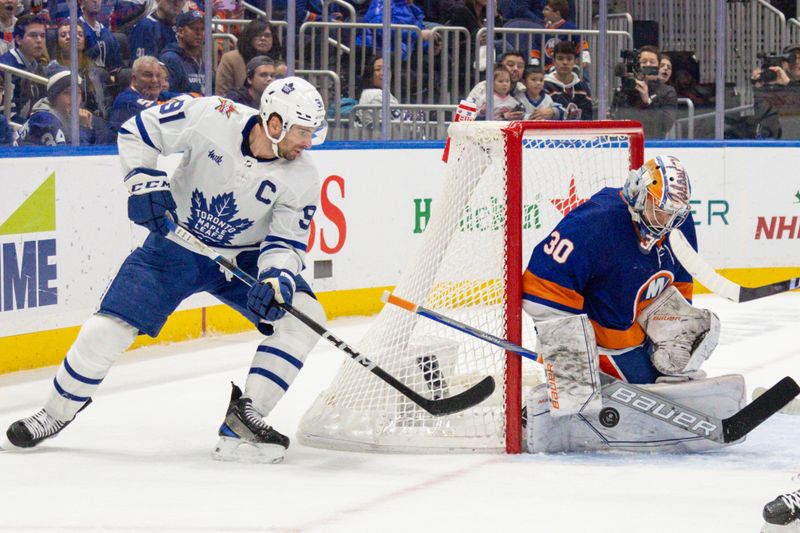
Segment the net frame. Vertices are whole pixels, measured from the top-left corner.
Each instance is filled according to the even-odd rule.
[[[538,161],[538,148],[564,149],[567,157],[577,148],[600,148],[600,159],[588,158],[566,167],[574,177],[587,172],[606,184],[605,173],[618,179],[643,163],[644,137],[640,123],[629,121],[524,121],[455,123],[448,129],[454,141],[442,192],[436,201],[456,208],[433,214],[418,252],[404,270],[396,289],[398,295],[429,307],[428,299],[444,296],[432,290],[438,282],[467,279],[467,285],[454,292],[470,302],[473,288],[469,280],[493,279],[491,295],[503,297],[478,323],[461,318],[466,323],[505,338],[519,345],[531,340],[532,323],[523,327],[521,266],[525,249],[523,220],[530,225],[530,205],[523,205],[531,191],[523,190],[526,178],[530,183],[531,175],[545,177],[545,185],[565,178],[560,168],[551,174]],[[426,414],[407,410],[408,402],[395,394],[395,404],[384,391],[372,388],[363,369],[345,366],[303,417],[297,431],[301,442],[311,446],[356,451],[434,453],[492,451],[519,454],[522,444],[521,412],[523,385],[530,387],[532,363],[493,346],[491,359],[487,359],[481,376],[494,375],[499,389],[482,405],[446,419],[445,430],[467,431],[454,437],[445,431],[441,438],[432,435],[441,419],[421,420]],[[441,266],[447,264],[444,254],[461,249],[463,236],[448,233],[469,211],[460,211],[493,187],[501,187],[500,205],[505,221],[494,229],[502,231],[485,250],[486,241],[469,241],[470,248],[501,260],[492,262],[496,278],[438,278]],[[408,352],[412,345],[409,334],[400,333],[406,353],[397,350],[396,332],[428,327],[427,320],[398,310],[385,308],[357,347],[413,388],[420,376],[404,375],[409,366],[395,366],[389,357],[398,357],[397,365],[402,365],[420,354]],[[471,163],[479,164],[478,176],[481,181],[462,186],[462,171],[473,174]],[[459,367],[474,361],[462,359],[473,353],[471,347],[458,348]],[[551,229],[552,213],[542,221],[534,214],[536,228]],[[534,368],[539,384],[542,380],[540,368]],[[452,241],[440,239],[442,228]],[[473,422],[488,424],[482,428],[467,425]],[[530,168],[524,178],[526,154]],[[424,338],[416,329],[414,340]],[[445,290],[445,299],[455,291]],[[626,152],[618,150],[624,142]],[[604,152],[610,161],[602,160]]]

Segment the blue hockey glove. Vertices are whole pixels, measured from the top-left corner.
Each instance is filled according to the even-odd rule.
[[[173,220],[177,220],[176,210],[177,206],[171,194],[165,172],[148,169],[135,169],[126,178],[125,183],[131,195],[128,200],[128,216],[135,223],[145,227],[149,230],[165,236],[169,232],[166,226],[165,215],[167,211],[171,213]]]
[[[250,288],[248,295],[247,307],[254,313],[265,320],[273,322],[279,319],[285,314],[285,310],[278,306],[274,302],[291,304],[295,288],[294,278],[288,271],[275,268],[271,268],[259,273],[259,283]]]

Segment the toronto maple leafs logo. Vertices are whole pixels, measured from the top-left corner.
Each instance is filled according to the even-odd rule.
[[[289,94],[295,90],[294,84],[293,82],[289,82],[284,85],[282,89],[282,92],[288,95]]]
[[[192,194],[192,208],[188,223],[191,229],[210,243],[223,244],[230,244],[233,237],[254,225],[252,220],[241,218],[234,218],[238,213],[238,208],[233,193],[226,193],[212,197],[209,206],[203,193],[196,189]]]

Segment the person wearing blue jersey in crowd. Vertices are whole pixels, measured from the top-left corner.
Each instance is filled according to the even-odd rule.
[[[11,424],[6,434],[10,447],[30,448],[60,432],[90,400],[113,364],[140,333],[155,337],[180,303],[193,294],[206,291],[238,311],[264,335],[248,369],[244,391],[234,385],[213,456],[219,460],[281,461],[290,441],[263,420],[284,396],[320,337],[276,303],[287,303],[321,323],[325,312],[302,275],[307,245],[320,194],[320,176],[307,149],[324,141],[327,128],[323,100],[313,85],[298,77],[289,77],[272,82],[262,94],[258,111],[217,96],[196,99],[184,97],[145,110],[123,124],[117,141],[125,186],[128,190],[127,213],[133,222],[150,230],[144,243],[129,254],[106,290],[97,312],[87,320],[56,374],[43,410]],[[215,261],[186,249],[170,240],[169,218],[259,281],[252,287],[226,276]],[[184,154],[171,176],[157,166],[159,155]]]
[[[132,67],[130,85],[115,98],[109,116],[109,127],[115,139],[118,132],[123,123],[143,110],[156,105],[160,99],[162,83],[162,67],[156,58],[151,56],[142,56],[135,60]]]
[[[204,36],[204,14],[199,11],[189,11],[180,14],[176,20],[177,42],[167,45],[160,55],[160,59],[166,66],[169,72],[170,91],[185,93],[193,92],[204,94],[205,84],[211,80],[206,80],[202,56],[202,51]]]
[[[144,56],[158,57],[163,49],[168,45],[177,42],[174,26],[177,17],[182,11],[186,0],[158,0],[156,9],[140,21],[131,31],[129,35],[129,46],[131,53],[131,60]]]
[[[631,172],[623,187],[606,187],[587,199],[556,200],[552,205],[566,215],[534,249],[523,276],[523,309],[536,322],[538,353],[543,358],[553,385],[563,393],[576,383],[595,391],[594,400],[601,400],[597,390],[598,370],[625,383],[672,385],[675,396],[698,397],[698,391],[705,391],[710,412],[724,404],[734,412],[743,405],[745,388],[742,376],[726,376],[706,380],[701,366],[718,344],[720,320],[710,311],[692,306],[693,278],[672,254],[668,234],[680,230],[694,249],[697,244],[690,203],[691,187],[688,174],[677,157],[657,156]],[[538,389],[527,407],[534,411],[531,437],[538,451],[608,448],[610,439],[624,441],[623,447],[689,446],[680,450],[703,449],[704,443],[688,445],[699,437],[668,425],[646,430],[647,417],[635,421],[635,434],[615,434],[616,417],[600,419],[599,427],[587,428],[596,421],[600,405],[593,401],[581,406],[578,416],[539,416],[546,412],[547,390]],[[550,394],[550,413],[564,405],[563,398]]]
[[[69,144],[71,140],[70,119],[72,104],[70,93],[71,72],[56,63],[48,67],[49,78],[47,88],[47,97],[40,100],[34,105],[30,117],[19,131],[15,144],[20,146],[29,145],[45,145],[52,146]],[[79,86],[78,93],[79,139],[81,145],[106,144],[109,140],[106,123],[99,117],[82,107],[82,90]],[[78,84],[83,82],[78,78]]]
[[[80,19],[84,30],[86,42],[85,50],[87,55],[92,59],[96,67],[103,69],[113,75],[123,66],[120,46],[110,29],[98,20],[102,7],[102,0],[82,0],[80,4],[82,13]]]
[[[8,51],[0,57],[0,63],[44,77],[44,62],[47,54],[45,44],[47,21],[46,17],[38,15],[26,15],[17,20],[13,33],[15,48]],[[33,105],[40,99],[44,92],[43,86],[25,79],[16,79],[14,85],[14,90],[11,99],[12,121],[22,125],[30,114]]]

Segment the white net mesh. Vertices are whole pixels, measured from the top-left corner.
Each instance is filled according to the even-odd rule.
[[[505,353],[500,349],[418,315],[386,305],[356,348],[423,396],[436,399],[461,392],[489,374],[498,385],[493,395],[476,407],[440,418],[431,416],[356,363],[347,360],[329,388],[320,395],[301,421],[297,435],[304,444],[336,449],[408,452],[463,451],[503,451],[506,445],[505,408],[505,387],[529,387],[541,381],[538,364],[524,360],[522,384],[506,378]],[[442,191],[432,204],[432,216],[419,251],[406,268],[394,292],[401,297],[505,339],[507,322],[505,305],[507,169],[503,123],[458,123],[450,127],[451,149]],[[545,237],[566,211],[606,185],[622,186],[631,163],[628,136],[589,130],[583,132],[528,129],[520,141],[523,147],[522,186],[523,263],[514,270],[521,274],[535,244]],[[523,345],[534,349],[532,321],[523,318]]]

